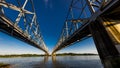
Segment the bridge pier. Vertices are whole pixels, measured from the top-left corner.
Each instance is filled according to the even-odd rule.
[[[56,53],[52,53],[51,56],[56,56]]]
[[[115,34],[111,34],[111,32],[114,33],[116,32],[109,27],[105,26],[105,21],[102,21],[104,20],[100,18],[94,22],[92,22],[89,26],[90,30],[92,35],[97,49],[101,60],[104,66],[104,68],[119,68],[120,66],[120,51],[119,53],[120,48],[116,47],[117,46],[119,45],[120,47],[120,42],[118,42],[118,39],[114,38],[113,40],[113,35]],[[120,35],[115,35],[119,37],[120,37]],[[115,26],[114,28],[116,28]]]

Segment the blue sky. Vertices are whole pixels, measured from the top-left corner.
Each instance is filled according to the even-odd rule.
[[[40,26],[40,30],[41,32],[46,45],[47,45],[48,48],[50,53],[51,53],[51,52],[58,40],[64,23],[66,15],[67,15],[68,9],[69,6],[71,1],[69,0],[34,0],[35,8],[37,16]],[[0,32],[0,54],[21,54],[26,53],[24,54],[30,53],[30,54],[32,53],[37,54],[41,54],[45,53],[43,52],[42,51],[27,44],[14,38],[4,34]],[[59,51],[59,53],[67,52],[84,53],[97,53],[94,43],[92,39],[93,38],[90,38],[85,40],[75,44],[76,45],[71,46]]]

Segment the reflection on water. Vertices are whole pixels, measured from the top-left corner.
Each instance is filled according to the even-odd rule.
[[[68,68],[66,65],[60,62],[59,63],[56,59],[56,56],[52,56],[52,58],[53,68]]]
[[[0,62],[11,64],[11,67],[9,68],[103,68],[99,58],[98,56],[59,56],[55,57],[57,56],[50,57],[46,56],[44,57],[26,57],[12,58],[0,58]]]

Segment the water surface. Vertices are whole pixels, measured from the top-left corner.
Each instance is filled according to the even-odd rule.
[[[54,56],[52,57],[23,57],[9,58],[0,58],[0,62],[4,63],[11,64],[10,68],[103,68],[103,67],[99,58],[99,56],[56,56],[56,57]]]

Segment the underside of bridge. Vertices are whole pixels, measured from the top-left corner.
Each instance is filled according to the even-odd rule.
[[[28,38],[28,36],[23,33],[20,32],[18,28],[17,30],[14,26],[13,28],[13,25],[8,24],[7,21],[8,23],[7,18],[6,21],[4,20],[5,18],[1,17],[0,18],[0,31],[11,36],[15,37],[15,38],[20,40],[33,46],[40,49],[41,50],[42,50],[47,54],[49,53],[37,44],[35,43],[37,42],[31,41],[32,40]]]
[[[85,38],[91,36],[92,36],[94,41],[99,55],[102,62],[104,66],[104,68],[119,68],[120,66],[120,9],[119,11],[120,7],[120,1],[118,0],[100,0],[100,1],[104,3],[101,3],[102,5],[98,10],[94,9],[94,7],[100,7],[96,5],[95,5],[97,3],[94,3],[91,7],[91,4],[93,1],[89,0],[86,0],[89,6],[89,8],[91,12],[92,15],[91,16],[87,21],[85,21],[86,23],[84,24],[72,34],[66,38],[62,43],[60,39],[53,51],[52,53],[54,56],[56,52],[66,47],[72,45],[70,44],[77,42],[75,41],[80,41]],[[97,0],[95,1],[100,4],[99,0]],[[108,4],[104,5],[103,4],[107,3]],[[85,10],[83,9],[82,9],[83,11]],[[90,3],[88,2],[92,2]],[[74,1],[73,2],[74,4]],[[73,5],[72,6],[73,8]]]
[[[48,50],[48,49],[45,44],[40,31],[39,24],[37,20],[37,16],[35,10],[33,0],[23,0],[25,1],[18,0],[14,0],[17,2],[12,1],[2,0],[0,0],[0,31],[5,33],[13,37],[15,37],[15,38],[27,43],[45,52],[46,55],[49,55]],[[13,14],[18,16],[14,17],[12,14],[11,16],[11,13],[15,13]],[[28,5],[29,5],[29,10],[28,7],[25,6]]]
[[[118,68],[120,67],[119,63],[120,65],[120,16],[119,18],[120,14],[120,10],[119,12],[120,4],[119,6],[120,2],[117,3],[108,10],[104,12],[101,16],[96,19],[94,23],[92,23],[89,25],[91,33],[93,38],[98,51],[100,57],[103,63],[105,68]]]
[[[114,38],[116,32],[110,28],[110,25],[109,27],[103,24],[107,22],[100,19],[98,20],[97,20],[93,23],[92,23],[89,25],[91,33],[92,33],[92,36],[94,40],[96,47],[102,62],[103,63],[105,68],[115,68],[120,67],[119,65],[120,63],[120,55],[119,57],[120,53],[119,51],[120,49],[120,42],[118,42],[118,40]],[[118,31],[118,35],[119,34],[117,38],[119,39],[120,35]],[[117,28],[112,25],[111,27],[114,27],[115,29]],[[115,33],[113,35],[110,33]],[[109,23],[113,24],[110,22],[109,22]]]

